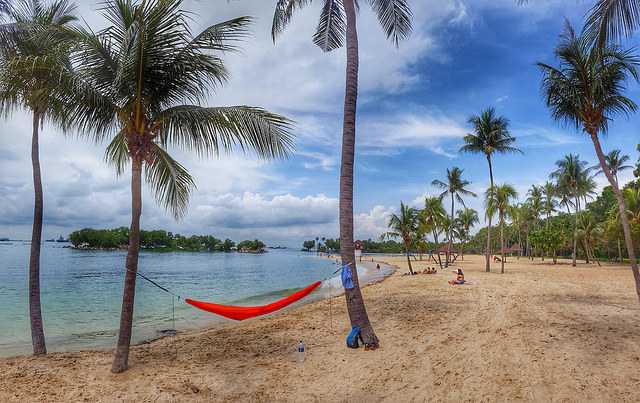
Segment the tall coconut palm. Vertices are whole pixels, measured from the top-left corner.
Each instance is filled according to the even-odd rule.
[[[513,186],[506,184],[498,185],[487,190],[485,194],[485,200],[487,215],[498,215],[498,220],[500,227],[501,249],[501,273],[504,274],[505,253],[504,232],[504,228],[506,221],[509,216],[513,203],[517,197],[517,193]]]
[[[405,205],[401,201],[400,211],[400,215],[392,214],[388,223],[388,227],[390,230],[386,235],[391,238],[399,238],[403,241],[408,265],[410,273],[414,274],[410,258],[410,254],[411,248],[415,241],[417,241],[416,236],[418,229],[418,212],[415,208]]]
[[[127,370],[132,327],[136,277],[138,265],[143,174],[160,204],[179,218],[185,213],[195,183],[188,171],[168,153],[168,147],[174,147],[202,155],[216,155],[238,149],[255,152],[258,156],[267,159],[287,156],[293,145],[290,120],[260,108],[244,106],[210,107],[201,106],[212,90],[226,82],[229,74],[219,53],[237,50],[237,41],[245,38],[251,18],[241,17],[213,25],[196,34],[189,31],[188,22],[192,17],[181,9],[182,0],[144,0],[140,3],[128,0],[108,0],[102,4],[102,13],[111,25],[98,33],[80,27],[72,31],[77,52],[74,56],[75,71],[70,75],[61,74],[59,90],[68,97],[68,123],[77,127],[81,133],[91,133],[96,140],[110,140],[105,157],[121,175],[131,163],[132,215],[119,332],[112,368],[115,373]]]
[[[560,189],[564,189],[570,199],[572,199],[572,204],[574,208],[574,232],[573,241],[572,264],[575,268],[577,256],[577,241],[578,219],[580,208],[580,198],[585,186],[588,176],[589,169],[587,161],[581,161],[578,154],[570,154],[561,159],[556,162],[557,169],[550,174],[550,177],[557,180],[557,185]],[[569,208],[569,203],[566,207]]]
[[[633,168],[633,166],[626,163],[630,161],[630,157],[628,155],[622,154],[621,150],[616,149],[611,151],[605,155],[605,160],[610,170],[612,175],[619,186],[618,173]],[[604,172],[599,165],[593,167],[596,171],[595,175],[599,175],[604,173]]]
[[[463,251],[465,242],[469,240],[471,228],[479,222],[479,217],[477,211],[473,209],[469,208],[465,208],[461,210],[458,210],[456,220],[459,223],[461,231],[460,232],[462,236],[460,237],[461,241],[461,245],[460,250],[462,260],[464,260],[464,256]]]
[[[482,111],[480,115],[475,115],[469,118],[469,123],[473,128],[473,133],[467,134],[464,138],[465,143],[460,149],[461,152],[483,154],[486,158],[489,166],[490,188],[494,187],[494,179],[492,161],[494,154],[518,153],[522,153],[522,151],[515,147],[516,140],[511,134],[509,130],[509,121],[505,117],[497,116],[494,108],[489,108]],[[488,217],[486,252],[486,271],[490,273],[491,257],[491,217]]]
[[[470,183],[469,181],[462,179],[463,170],[457,167],[453,167],[452,169],[447,169],[447,176],[446,181],[436,180],[432,181],[432,185],[444,190],[439,196],[441,200],[448,195],[451,197],[450,223],[448,230],[448,246],[446,256],[445,267],[448,267],[450,259],[450,253],[453,245],[453,229],[455,206],[455,202],[456,200],[466,208],[463,197],[461,196],[469,196],[476,197],[476,194],[466,188]]]
[[[436,197],[427,197],[425,200],[425,207],[420,213],[420,221],[423,222],[422,226],[431,230],[434,240],[435,249],[439,250],[439,234],[446,230],[445,222],[447,213],[440,198]],[[438,263],[442,269],[442,262],[438,253]]]
[[[600,166],[612,187],[617,200],[622,219],[622,224],[638,297],[640,301],[640,274],[637,263],[628,218],[624,213],[626,209],[623,195],[607,164],[600,142],[600,135],[606,133],[610,121],[618,114],[627,115],[637,109],[637,105],[630,99],[624,96],[625,82],[629,76],[638,79],[638,66],[640,62],[630,51],[623,50],[616,46],[603,44],[601,48],[592,46],[585,36],[578,36],[569,24],[555,52],[560,64],[556,67],[542,63],[538,63],[544,74],[542,87],[546,95],[547,104],[554,118],[571,125],[587,134],[592,141]]]
[[[359,57],[357,25],[357,10],[360,3],[356,0],[323,0],[322,10],[316,32],[313,37],[313,42],[325,52],[332,51],[346,45],[346,79],[344,109],[339,202],[340,215],[341,258],[344,265],[355,262],[353,235],[353,189],[355,146],[356,120],[358,89]],[[411,23],[412,13],[407,0],[366,0],[376,15],[387,37],[397,45],[410,34],[412,27]],[[357,270],[353,264],[354,288],[346,291],[345,295],[348,312],[352,326],[360,328],[365,346],[370,349],[378,348],[379,342],[368,317],[358,281]],[[304,7],[311,4],[313,0],[278,0],[273,20],[272,37],[274,42],[291,21],[295,12]]]
[[[31,157],[35,199],[29,265],[29,310],[33,351],[35,355],[46,354],[46,347],[40,297],[40,254],[42,238],[43,214],[43,206],[44,202],[39,149],[40,128],[47,120],[58,124],[61,111],[61,100],[54,94],[57,81],[57,76],[52,69],[24,69],[23,62],[44,60],[63,69],[68,67],[69,46],[65,36],[59,30],[76,21],[74,4],[64,0],[58,0],[48,3],[37,0],[21,0],[9,8],[6,3],[0,4],[0,12],[5,12],[8,22],[0,27],[0,51],[2,58],[0,69],[0,107],[5,114],[22,107],[32,113]]]

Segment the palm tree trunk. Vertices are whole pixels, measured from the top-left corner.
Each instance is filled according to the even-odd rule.
[[[441,270],[442,270],[443,266],[441,260],[439,250],[439,243],[437,233],[437,232],[434,228],[433,232],[435,245],[436,252],[438,257],[438,263]]]
[[[142,160],[140,156],[134,156],[132,159],[132,176],[131,183],[132,205],[132,215],[129,239],[128,252],[126,260],[126,267],[120,323],[119,334],[112,364],[112,372],[115,373],[125,372],[128,368],[128,359],[132,332],[136,277],[137,273],[140,242],[140,221],[142,206],[141,182]]]
[[[519,249],[518,254],[518,258],[516,259],[520,260],[519,259],[522,254],[522,248],[521,235],[521,231],[519,227],[518,228],[518,245]]]
[[[43,221],[43,193],[40,164],[39,159],[39,131],[41,116],[37,110],[33,110],[32,152],[31,154],[34,186],[34,213],[32,231],[29,266],[29,304],[31,331],[33,351],[34,355],[39,355],[46,354],[46,348],[41,308],[40,289],[40,260],[41,244]]]
[[[577,232],[578,226],[579,206],[579,202],[578,197],[576,197],[575,218],[574,226],[573,241],[572,263],[572,267],[576,267],[577,251]]]
[[[596,132],[592,132],[590,135],[601,167],[612,187],[618,203],[620,217],[622,224],[627,250],[630,261],[636,289],[637,296],[640,302],[640,273],[636,259],[632,236],[623,195],[618,185],[617,181],[613,177],[608,167]]]
[[[347,54],[345,98],[341,163],[339,214],[341,243],[341,257],[343,264],[351,263],[354,284],[354,288],[345,292],[346,303],[351,325],[356,326],[360,329],[363,341],[367,348],[376,348],[380,345],[378,339],[369,320],[362,294],[360,289],[355,261],[353,231],[353,188],[355,145],[359,58],[358,51],[358,39],[356,23],[356,13],[354,0],[345,0],[343,4],[347,20],[346,39]]]
[[[504,248],[505,250],[504,237],[504,219],[500,219],[500,223],[501,251],[501,274],[504,274],[505,255]]]
[[[618,250],[618,260],[621,264],[623,261],[622,252],[620,239],[618,238],[617,242]]]
[[[446,258],[445,267],[448,267],[450,259],[450,253],[452,249],[453,233],[454,212],[455,208],[455,202],[454,195],[452,192],[451,197],[451,217],[449,229],[448,242],[448,246],[446,254]]]
[[[414,273],[412,269],[412,264],[411,264],[409,248],[405,243],[405,249],[407,261],[410,273],[413,275]]]
[[[490,215],[488,218],[487,236],[486,255],[486,269],[485,267],[486,272],[490,272],[491,256],[491,228],[492,218]],[[494,183],[492,167],[491,159],[490,155],[487,155],[487,159],[489,167],[490,179],[490,189],[493,189]]]

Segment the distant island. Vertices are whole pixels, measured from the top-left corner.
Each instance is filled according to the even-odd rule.
[[[185,236],[162,230],[147,231],[143,230],[140,233],[140,249],[164,252],[184,251],[189,252],[228,252],[251,253],[264,253],[266,246],[261,240],[246,240],[237,244],[229,239],[222,240],[210,235],[199,235]],[[111,250],[127,249],[129,240],[129,227],[120,227],[113,229],[98,229],[88,228],[72,232],[69,237],[74,249]]]

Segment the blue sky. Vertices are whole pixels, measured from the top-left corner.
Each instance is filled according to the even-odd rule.
[[[553,62],[553,51],[566,18],[578,28],[592,1],[540,1],[526,7],[517,7],[514,0],[413,0],[415,33],[397,49],[386,40],[375,18],[364,4],[359,19],[361,62],[361,90],[358,117],[358,143],[355,190],[356,234],[360,237],[375,237],[384,231],[389,214],[397,210],[401,200],[419,207],[425,196],[437,192],[429,185],[433,179],[444,177],[447,167],[460,166],[476,192],[481,194],[488,184],[487,163],[481,156],[458,154],[462,136],[468,131],[467,118],[490,105],[511,121],[512,132],[525,155],[500,156],[495,159],[496,180],[514,184],[523,198],[529,185],[543,183],[557,160],[570,151],[595,164],[592,144],[582,134],[551,121],[539,90],[540,76],[535,61]],[[268,34],[274,1],[189,1],[183,4],[195,14],[194,28],[241,15],[255,15],[254,38],[247,42],[241,55],[224,55],[233,76],[227,86],[210,97],[209,104],[245,104],[262,106],[295,119],[296,154],[286,161],[266,163],[247,155],[224,156],[219,160],[203,160],[176,151],[176,155],[195,175],[199,187],[192,199],[190,213],[177,223],[146,194],[142,226],[146,228],[165,228],[184,233],[207,233],[231,238],[260,237],[275,243],[297,244],[303,237],[337,236],[337,198],[344,77],[344,50],[324,54],[310,42],[321,2],[299,13],[286,33],[273,45]],[[63,135],[54,127],[44,127],[42,153],[45,188],[45,236],[49,237],[81,227],[129,225],[128,179],[118,178],[101,160],[104,147]],[[0,125],[0,169],[7,174],[0,180],[0,201],[6,208],[0,220],[0,236],[29,237],[32,204],[29,153],[29,116],[18,112]],[[638,117],[616,120],[604,142],[605,149],[620,148],[636,160]],[[99,27],[105,25],[92,1],[81,2],[79,11],[89,24]],[[637,83],[632,83],[627,94],[639,102]],[[480,210],[482,201],[470,199],[468,205]]]

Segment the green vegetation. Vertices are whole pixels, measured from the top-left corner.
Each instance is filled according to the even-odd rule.
[[[237,245],[230,239],[222,240],[210,235],[199,235],[185,236],[162,230],[145,231],[140,232],[140,248],[147,250],[163,251],[218,252],[229,252],[233,250],[260,251],[265,248],[265,244],[259,240],[243,241]],[[69,238],[74,247],[94,249],[127,249],[130,235],[127,226],[113,229],[93,229],[89,228],[76,231],[70,234]]]

